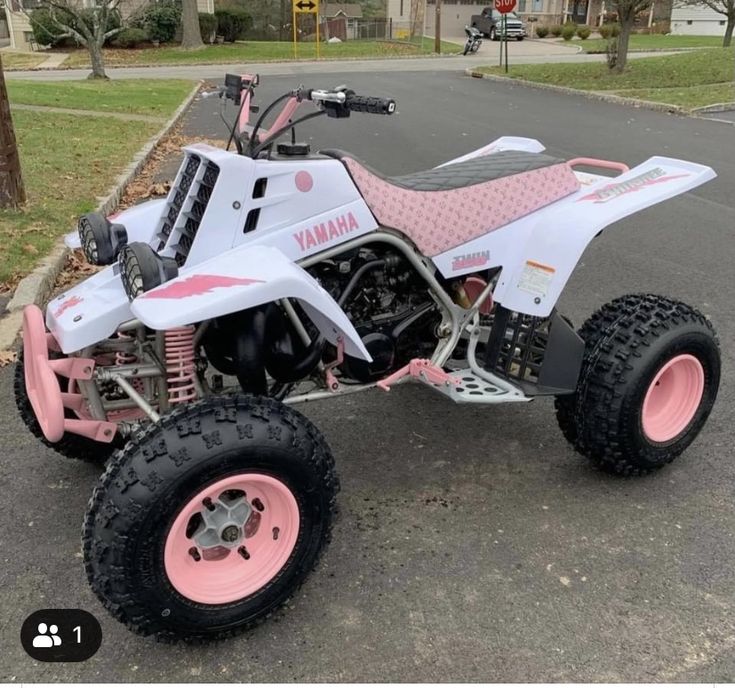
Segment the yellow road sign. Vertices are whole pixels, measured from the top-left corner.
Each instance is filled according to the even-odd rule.
[[[318,0],[294,0],[293,5],[293,13],[318,13]]]

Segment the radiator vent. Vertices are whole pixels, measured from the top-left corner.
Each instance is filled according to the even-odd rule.
[[[268,179],[266,177],[257,179],[254,185],[252,197],[254,199],[263,198],[265,195]]]
[[[257,228],[258,220],[259,220],[260,208],[254,208],[249,211],[247,216],[243,231],[243,233],[247,233],[253,231]]]
[[[219,174],[219,167],[211,162],[206,162],[198,183],[190,187],[190,196],[194,196],[190,209],[183,214],[185,218],[184,226],[180,228],[180,233],[176,247],[175,260],[180,267],[184,264],[189,253],[210,199]]]
[[[159,239],[158,251],[163,249],[175,225],[200,165],[201,159],[195,155],[189,155],[182,165],[179,178],[176,183],[174,189],[170,192],[165,213],[157,234]]]

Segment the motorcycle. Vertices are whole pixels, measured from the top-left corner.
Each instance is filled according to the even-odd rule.
[[[467,55],[469,52],[476,53],[482,44],[482,33],[477,28],[468,26],[466,25],[464,30],[467,37],[463,52],[463,55]]]
[[[673,461],[696,439],[713,407],[719,385],[721,353],[710,321],[694,308],[664,295],[627,294],[599,308],[577,332],[557,308],[559,297],[588,243],[618,220],[699,186],[716,176],[708,166],[656,155],[631,169],[622,162],[585,158],[566,160],[547,155],[538,140],[506,136],[429,170],[396,177],[382,175],[349,153],[327,149],[314,154],[292,134],[296,126],[315,117],[346,118],[355,113],[394,115],[395,100],[359,95],[348,89],[294,89],[272,102],[251,125],[257,76],[228,75],[217,95],[238,108],[227,150],[200,143],[188,145],[168,197],[138,204],[113,217],[86,213],[66,242],[103,269],[52,300],[44,311],[32,305],[24,310],[23,343],[15,378],[16,403],[29,431],[67,457],[107,461],[83,522],[83,554],[90,587],[113,616],[136,632],[165,639],[204,640],[229,636],[261,621],[292,596],[315,565],[330,536],[338,487],[333,456],[322,434],[294,405],[416,382],[451,402],[488,406],[554,397],[560,429],[573,447],[600,468],[624,475],[648,473]]]

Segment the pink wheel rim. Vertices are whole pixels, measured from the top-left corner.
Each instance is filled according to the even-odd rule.
[[[202,490],[186,504],[176,518],[166,538],[164,553],[165,570],[171,584],[182,595],[196,602],[215,605],[231,603],[251,595],[264,587],[278,575],[292,554],[298,537],[300,520],[298,505],[291,490],[280,480],[263,474],[247,473],[223,479]],[[214,560],[207,560],[204,551],[196,548],[197,542],[187,534],[191,519],[202,513],[206,499],[215,502],[226,492],[235,490],[245,492],[245,499],[252,508],[251,514],[243,526],[244,535],[238,546],[228,550],[218,550],[224,557]],[[255,534],[249,533],[252,518],[259,521]]]
[[[703,397],[705,377],[703,366],[697,358],[689,354],[683,354],[670,359],[658,372],[652,381],[645,396],[642,409],[642,428],[647,438],[654,442],[668,442],[680,435],[692,421]]]

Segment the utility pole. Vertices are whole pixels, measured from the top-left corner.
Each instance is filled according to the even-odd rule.
[[[436,0],[435,13],[435,53],[441,54],[441,0]]]
[[[0,208],[17,208],[25,202],[26,198],[21,173],[20,162],[10,109],[2,64],[0,59]]]

